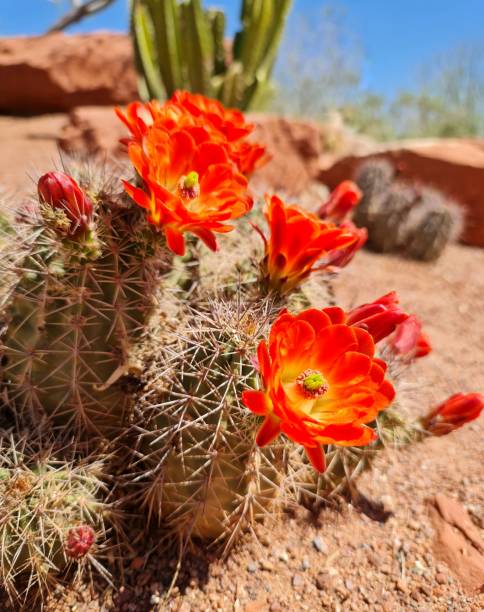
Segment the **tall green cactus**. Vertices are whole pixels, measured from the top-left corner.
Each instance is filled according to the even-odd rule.
[[[150,98],[170,97],[176,89],[185,89],[220,99],[225,105],[237,107],[244,110],[254,106],[267,89],[287,15],[291,5],[291,0],[243,0],[241,10],[241,30],[235,35],[230,52],[226,49],[224,34],[225,26],[224,12],[217,10],[204,10],[200,0],[131,0],[131,28],[140,80],[141,97]]]

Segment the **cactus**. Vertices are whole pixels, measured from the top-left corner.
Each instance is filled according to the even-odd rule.
[[[461,207],[455,203],[445,199],[443,195],[432,189],[425,187],[413,187],[395,179],[395,171],[390,163],[383,159],[366,161],[357,171],[356,180],[365,195],[354,213],[356,222],[367,227],[369,235],[368,246],[378,252],[402,252],[413,259],[428,261],[437,259],[449,242],[457,240],[462,230],[462,221],[463,215]]]
[[[405,240],[405,223],[415,198],[415,194],[413,190],[399,183],[394,183],[383,195],[380,200],[380,206],[373,210],[369,210],[368,226],[370,229],[368,245],[378,252],[396,252]]]
[[[355,223],[359,226],[368,227],[371,215],[375,213],[379,208],[381,204],[381,200],[391,185],[395,174],[395,171],[391,163],[384,159],[371,159],[360,166],[356,173],[355,180],[362,191],[363,196],[354,214]]]
[[[224,35],[225,17],[222,11],[203,9],[201,0],[131,0],[131,29],[140,81],[141,95],[146,98],[158,98],[169,97],[178,89],[184,88],[194,92],[216,97],[226,105],[246,109],[254,106],[268,88],[270,78],[291,0],[243,0],[241,12],[242,28],[235,36],[230,53],[226,53]]]
[[[5,328],[0,339],[1,377],[13,410],[37,423],[45,418],[67,433],[110,437],[117,434],[129,418],[132,400],[123,376],[130,374],[130,349],[142,335],[152,311],[160,272],[168,259],[156,231],[146,222],[143,212],[110,185],[100,183],[95,178],[81,174],[80,181],[93,204],[93,217],[88,229],[74,234],[64,232],[72,224],[66,212],[47,203],[37,204],[37,212],[18,224],[19,251],[15,265],[2,261],[6,268],[1,274],[16,272],[17,278],[0,307]],[[75,188],[67,182],[68,190]]]
[[[18,439],[6,434],[0,441],[0,583],[14,604],[24,601],[36,591],[40,596],[60,581],[59,573],[75,565],[81,572],[86,560],[91,562],[99,569],[103,568],[95,558],[108,546],[105,523],[106,519],[116,517],[109,507],[98,498],[102,494],[106,495],[105,486],[100,479],[102,466],[100,462],[76,465],[55,458],[49,450],[40,451],[27,442],[25,437]]]
[[[223,300],[213,300],[209,310],[192,312],[190,318],[196,320],[179,341],[165,348],[166,358],[151,364],[139,404],[142,418],[150,421],[142,437],[143,443],[140,453],[146,473],[142,476],[144,505],[148,507],[149,515],[157,518],[183,541],[196,537],[228,547],[244,527],[275,509],[282,490],[282,473],[285,445],[283,441],[263,450],[256,446],[254,436],[257,419],[240,402],[241,391],[255,384],[257,377],[253,359],[257,340],[266,327],[272,311],[270,302],[242,306]]]
[[[462,208],[454,202],[447,201],[438,193],[430,189],[422,189],[420,203],[409,217],[405,229],[406,242],[405,247],[406,253],[412,258],[424,261],[432,261],[438,259],[448,242],[457,240],[461,232],[463,223],[463,215]]]

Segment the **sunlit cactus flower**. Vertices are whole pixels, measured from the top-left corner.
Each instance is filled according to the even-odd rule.
[[[178,90],[168,101],[162,104],[156,101],[145,103],[135,102],[127,106],[124,112],[120,109],[116,109],[117,116],[125,123],[131,133],[131,139],[123,139],[124,142],[136,141],[140,143],[151,127],[171,132],[183,129],[190,133],[197,143],[212,142],[224,147],[230,160],[240,172],[247,176],[270,159],[264,147],[256,142],[250,142],[245,139],[256,128],[253,124],[247,123],[244,116],[239,110],[225,108],[220,102],[201,95]]]
[[[385,295],[370,303],[359,306],[347,313],[346,324],[359,327],[368,331],[373,338],[375,343],[383,339],[395,331],[396,327],[405,321],[409,315],[405,313],[399,304],[399,300],[397,292],[393,291]]]
[[[433,409],[421,420],[423,428],[429,433],[435,436],[442,436],[447,434],[478,418],[484,407],[484,396],[479,393],[457,393],[448,398],[448,399]]]
[[[375,433],[367,424],[375,420],[379,412],[389,405],[395,394],[393,387],[385,378],[386,363],[374,357],[375,349],[373,339],[367,331],[345,324],[345,312],[339,308],[330,308],[322,310],[310,309],[295,316],[285,311],[279,315],[272,327],[268,342],[260,341],[257,354],[263,390],[248,390],[243,393],[243,402],[253,413],[265,417],[256,437],[257,444],[264,447],[282,433],[295,442],[302,445],[315,469],[321,472],[325,471],[324,445],[357,446],[367,445],[375,439]]]
[[[79,559],[85,556],[89,552],[93,545],[95,540],[95,534],[93,528],[88,525],[80,525],[70,529],[67,534],[65,545],[65,551],[67,556],[73,559]]]
[[[362,194],[357,185],[353,181],[346,180],[337,186],[330,195],[329,199],[319,208],[317,213],[320,218],[336,223],[340,223],[344,221],[361,200]]]
[[[390,349],[396,354],[407,360],[424,357],[430,353],[432,349],[429,339],[426,334],[422,331],[422,325],[417,316],[411,314],[407,319],[397,326],[394,336],[390,340],[389,345]]]
[[[212,142],[197,143],[191,134],[185,130],[171,132],[161,129],[151,129],[143,139],[142,144],[136,141],[130,142],[128,151],[131,161],[144,182],[143,189],[123,181],[125,189],[136,203],[147,210],[149,222],[163,229],[170,249],[178,255],[183,255],[185,250],[184,234],[188,232],[197,236],[213,251],[217,247],[215,233],[226,233],[234,228],[225,222],[237,218],[247,213],[252,206],[252,200],[247,193],[247,180],[230,162],[224,147]]]
[[[312,272],[327,269],[328,265],[328,256],[348,247],[356,241],[354,234],[346,229],[318,219],[315,215],[295,205],[287,205],[278,196],[266,196],[265,214],[270,230],[270,235],[267,239],[260,230],[256,228],[264,240],[265,248],[265,255],[261,264],[261,268],[263,280],[270,289],[282,294],[287,294],[301,284]]]
[[[65,215],[65,227],[66,233],[73,235],[88,230],[92,221],[93,211],[93,204],[91,200],[79,186],[73,178],[62,172],[48,172],[40,177],[37,187],[40,202],[49,206],[54,211],[59,211]]]

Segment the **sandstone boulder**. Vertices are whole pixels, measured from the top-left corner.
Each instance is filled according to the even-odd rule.
[[[46,36],[5,38],[0,39],[0,113],[18,115],[67,111],[75,107],[87,105],[110,105],[130,102],[138,96],[130,38],[125,35],[101,32],[92,34],[67,35],[62,33],[54,33]]]

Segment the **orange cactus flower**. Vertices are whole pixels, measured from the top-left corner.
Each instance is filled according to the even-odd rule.
[[[322,473],[325,468],[323,445],[357,446],[366,445],[375,440],[376,434],[367,424],[375,420],[379,412],[389,405],[395,394],[393,387],[385,378],[386,363],[374,357],[375,349],[372,337],[364,329],[346,326],[344,310],[335,307],[322,310],[310,309],[295,316],[285,311],[279,315],[272,327],[268,342],[262,341],[258,348],[258,360],[263,390],[248,390],[243,393],[242,399],[247,408],[265,418],[256,436],[257,445],[264,447],[282,433],[295,442],[303,445],[314,468]]]
[[[268,161],[268,157],[263,146],[255,142],[249,142],[245,140],[256,126],[246,122],[243,114],[235,109],[226,109],[220,102],[200,95],[178,90],[165,104],[154,101],[144,104],[137,102],[128,105],[124,112],[118,107],[115,112],[131,132],[131,138],[127,140],[123,139],[123,143],[134,141],[141,142],[151,125],[171,132],[186,129],[198,143],[205,142],[217,143],[225,148],[229,158],[244,175],[248,176],[256,169]]]
[[[347,247],[354,243],[356,239],[353,233],[345,229],[318,219],[315,215],[295,205],[286,205],[278,196],[266,197],[265,215],[270,229],[270,236],[267,240],[262,232],[257,228],[265,243],[265,256],[261,264],[263,277],[270,288],[280,293],[288,293],[296,287],[314,271],[326,269],[328,265],[328,261],[318,262],[329,255]]]
[[[428,415],[422,419],[422,424],[425,430],[435,436],[441,436],[449,433],[478,418],[484,407],[484,397],[479,393],[457,393],[448,398],[447,400],[430,411]]]
[[[163,229],[170,249],[181,256],[184,252],[184,233],[189,232],[197,236],[213,250],[217,247],[214,233],[226,233],[234,228],[225,221],[237,218],[247,213],[252,205],[252,200],[247,194],[247,181],[244,176],[237,172],[229,160],[225,148],[212,142],[197,143],[191,134],[184,130],[170,132],[152,127],[144,137],[142,143],[134,141],[130,143],[128,150],[131,161],[144,182],[146,191],[124,181],[126,192],[142,207],[147,209],[149,222]]]

